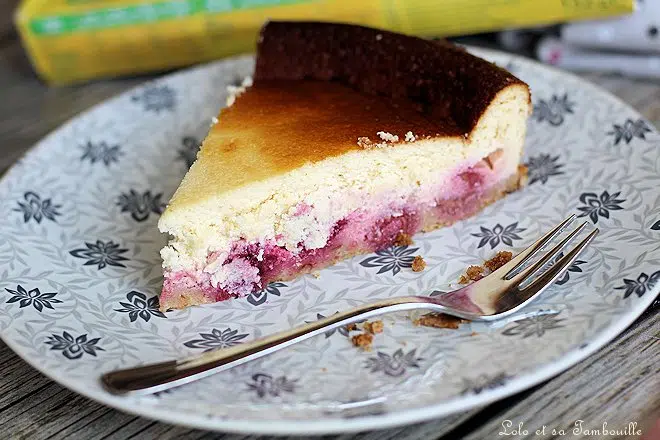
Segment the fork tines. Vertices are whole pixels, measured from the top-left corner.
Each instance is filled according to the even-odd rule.
[[[492,274],[519,285],[531,280],[549,264],[553,262],[552,266],[523,288],[535,290],[535,289],[552,283],[561,276],[568,267],[576,260],[578,256],[589,244],[599,232],[597,228],[593,230],[575,246],[562,256],[559,256],[564,250],[588,225],[586,221],[581,224],[547,252],[537,261],[530,265],[526,265],[554,239],[562,233],[576,219],[576,215],[572,215],[555,227],[505,265]]]

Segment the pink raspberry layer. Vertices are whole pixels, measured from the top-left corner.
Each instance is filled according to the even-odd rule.
[[[164,284],[160,299],[161,309],[180,308],[197,304],[216,302],[247,295],[262,289],[270,282],[292,279],[298,275],[322,268],[349,256],[371,252],[391,246],[400,234],[413,235],[418,232],[431,230],[473,216],[488,204],[498,199],[503,195],[518,188],[519,175],[492,183],[481,173],[469,168],[458,176],[464,185],[461,196],[436,201],[435,205],[427,203],[409,203],[386,209],[380,207],[373,210],[365,209],[357,210],[333,225],[329,239],[324,247],[317,249],[305,249],[301,244],[297,253],[293,253],[269,240],[264,243],[249,243],[243,239],[235,242],[223,266],[231,265],[231,289],[227,290],[211,285],[211,275],[200,270],[188,271],[166,272]],[[211,261],[217,256],[212,253],[207,261]]]
[[[356,212],[334,224],[328,243],[320,249],[302,249],[299,253],[295,254],[269,240],[264,244],[251,244],[243,240],[235,242],[225,264],[231,264],[236,261],[240,261],[241,265],[236,265],[233,278],[245,280],[241,285],[232,283],[233,291],[229,292],[220,288],[212,287],[210,274],[202,271],[182,271],[166,273],[163,289],[160,299],[162,305],[178,303],[181,292],[193,293],[197,297],[203,298],[203,303],[221,301],[259,291],[271,281],[291,279],[299,273],[305,273],[315,269],[327,266],[346,255],[370,252],[390,246],[394,241],[399,233],[414,234],[419,228],[420,222],[419,215],[414,211],[404,211],[402,216],[373,219],[367,212]],[[252,267],[258,268],[258,276],[255,280]],[[261,249],[264,253],[258,258]]]

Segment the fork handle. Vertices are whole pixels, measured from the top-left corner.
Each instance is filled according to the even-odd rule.
[[[101,377],[102,384],[108,392],[118,395],[146,395],[162,391],[195,381],[252,360],[256,359],[317,335],[361,320],[388,313],[422,308],[445,309],[424,297],[399,297],[366,304],[292,329],[280,332],[246,343],[193,356],[179,361],[173,360],[105,373]]]

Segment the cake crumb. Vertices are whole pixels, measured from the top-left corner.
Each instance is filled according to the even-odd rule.
[[[458,281],[459,284],[468,284],[480,280],[486,276],[486,268],[489,272],[493,272],[512,260],[513,254],[508,251],[499,251],[494,257],[484,262],[485,268],[481,266],[469,266],[464,275],[461,275]]]
[[[478,334],[478,333],[474,331],[470,333],[470,336],[477,336]]]
[[[391,133],[381,132],[376,133],[385,141],[378,143],[372,141],[369,137],[358,137],[357,143],[361,148],[366,149],[371,149],[384,148],[389,146],[388,142],[397,142],[399,138],[395,135],[389,134]]]
[[[477,281],[483,277],[484,269],[483,267],[479,266],[469,266],[466,272],[467,276],[473,281]]]
[[[249,86],[250,88],[253,84],[252,76],[246,76],[242,82],[240,86],[228,85],[227,88],[228,96],[226,102],[226,106],[229,107],[233,105],[237,97],[246,91]]]
[[[345,326],[346,331],[350,332],[358,329],[357,325],[354,323],[352,323]]]
[[[494,257],[486,261],[484,265],[492,272],[498,269],[507,263],[511,260],[513,256],[512,252],[508,251],[499,251]]]
[[[411,236],[402,232],[398,233],[395,239],[393,244],[396,246],[408,246],[413,244],[413,241]]]
[[[415,142],[416,138],[412,131],[408,131],[405,135],[405,141],[408,142]]]
[[[426,266],[426,262],[424,261],[423,257],[418,255],[414,257],[412,264],[412,268],[413,272],[420,272],[424,270]]]
[[[373,147],[373,143],[371,141],[368,137],[358,137],[357,142],[358,146],[359,146],[365,149],[369,149]]]
[[[354,346],[359,347],[366,351],[371,351],[371,346],[373,342],[373,335],[368,333],[362,333],[352,337],[351,340]]]
[[[419,326],[423,326],[437,328],[458,329],[461,323],[465,322],[465,320],[441,313],[430,313],[424,315],[417,319],[413,321],[414,325]]]
[[[321,372],[325,373],[326,371],[327,373],[327,368],[323,367],[322,369],[321,367]]]
[[[523,165],[519,165],[518,168],[518,188],[522,188],[522,187],[527,185],[528,181],[528,170],[527,166]]]
[[[480,266],[469,266],[466,272],[466,274],[461,276],[459,280],[459,284],[468,284],[472,281],[477,281],[484,277],[484,273],[485,269]]]
[[[394,143],[399,141],[399,137],[390,133],[382,131],[378,131],[377,134],[383,141],[390,142]]]
[[[373,335],[373,334],[382,333],[384,328],[383,322],[379,320],[371,322],[365,322],[363,327],[365,331]]]
[[[376,40],[378,41],[382,40],[383,37],[382,34],[377,34],[375,37]]]

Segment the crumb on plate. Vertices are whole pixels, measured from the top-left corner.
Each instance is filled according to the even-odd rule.
[[[412,263],[412,270],[415,272],[420,272],[424,270],[426,266],[426,263],[422,257],[418,255],[414,257],[414,259]]]
[[[365,331],[373,335],[373,334],[382,333],[384,328],[383,322],[379,320],[371,322],[365,322],[363,327]]]
[[[465,322],[465,320],[441,313],[430,313],[422,316],[418,318],[413,321],[414,325],[418,326],[422,326],[438,328],[457,329],[461,323]]]
[[[508,251],[499,251],[494,257],[484,262],[484,266],[479,266],[473,265],[468,267],[465,274],[461,275],[458,281],[459,284],[468,284],[479,280],[483,278],[487,275],[487,271],[490,273],[498,269],[510,261],[514,255]]]
[[[513,256],[512,252],[508,251],[499,251],[494,257],[486,261],[484,264],[491,272],[498,269],[507,263],[511,260]]]
[[[468,267],[466,274],[461,276],[459,280],[459,284],[467,284],[471,281],[477,281],[484,277],[485,269],[481,266],[473,266]]]
[[[353,336],[351,340],[354,346],[359,347],[366,351],[371,350],[371,346],[373,342],[373,335],[369,333],[360,333],[360,334]]]

